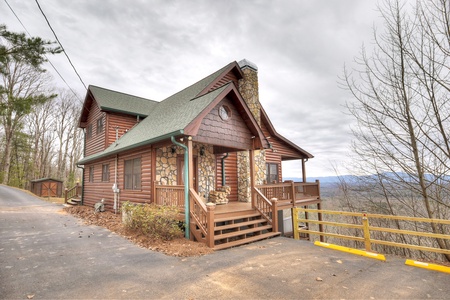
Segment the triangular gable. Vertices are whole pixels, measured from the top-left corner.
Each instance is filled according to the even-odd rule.
[[[298,146],[294,143],[281,135],[277,132],[276,131],[267,114],[263,108],[261,106],[261,120],[264,124],[272,137],[276,138],[282,142],[283,144],[292,149],[298,153],[300,158],[313,158],[314,156],[300,147]]]
[[[88,88],[80,117],[79,126],[80,127],[85,129],[87,120],[92,104],[95,102],[102,111],[122,113],[135,116],[146,117],[153,108],[158,102],[153,100],[148,99],[114,91],[91,85]]]
[[[227,96],[232,99],[245,123],[255,137],[255,148],[264,149],[269,147],[267,142],[261,129],[257,123],[254,117],[243,98],[237,90],[237,89],[233,82],[230,82],[216,97],[189,125],[184,128],[184,133],[187,135],[196,136],[200,127],[202,121],[205,116],[211,112],[211,110],[215,108],[219,102],[223,100]],[[196,99],[192,99],[191,101],[196,101]]]
[[[236,85],[234,86],[238,86],[238,80],[242,79],[243,78],[243,74],[241,70],[241,69],[236,61],[235,61],[222,68],[222,69],[220,74],[217,74],[216,78],[207,85],[197,96],[198,97],[207,93],[217,88],[226,84],[231,81]]]

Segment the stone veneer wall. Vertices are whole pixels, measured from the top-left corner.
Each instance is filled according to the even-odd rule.
[[[238,175],[238,200],[244,202],[251,202],[251,189],[250,162],[249,151],[242,151],[237,153]],[[259,185],[263,184],[266,177],[266,168],[265,151],[263,150],[261,151],[254,151],[255,163],[255,184]]]
[[[210,145],[194,144],[193,149],[194,155],[197,156],[198,166],[198,176],[197,180],[198,186],[198,191],[200,196],[206,199],[210,191],[215,189],[215,177],[216,173],[215,156],[213,153],[213,147]],[[171,153],[172,146],[157,149],[156,166],[156,181],[162,185],[177,185],[178,170],[177,169],[177,157],[180,155],[184,155],[184,149],[178,146],[177,145],[175,153]],[[200,150],[203,146],[204,150],[204,156],[200,155]]]
[[[239,80],[239,91],[259,125],[261,126],[261,115],[260,117],[261,106],[259,100],[258,78],[257,67],[252,64],[247,64],[249,61],[243,61],[243,65],[241,67],[243,74],[243,78]],[[251,202],[250,164],[249,151],[238,152],[238,201]],[[266,177],[266,168],[265,151],[254,151],[255,159],[255,185],[263,184],[263,182]]]
[[[260,114],[261,106],[259,101],[258,80],[257,71],[250,67],[246,66],[241,69],[243,73],[243,78],[239,80],[239,91],[246,102],[250,110],[254,116],[259,125],[261,126],[261,121]]]

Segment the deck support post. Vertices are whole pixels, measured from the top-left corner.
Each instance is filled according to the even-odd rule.
[[[273,198],[271,199],[272,207],[272,232],[278,232],[278,207],[277,203],[278,199],[277,198]]]

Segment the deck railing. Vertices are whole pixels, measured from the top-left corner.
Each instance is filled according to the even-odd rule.
[[[73,187],[69,189],[67,187],[65,190],[64,203],[67,203],[67,201],[75,197],[77,197],[81,195],[81,190],[82,188],[80,184],[79,183],[75,183],[77,184]]]
[[[287,182],[274,184],[259,185],[255,187],[268,199],[277,198],[279,201],[278,205],[280,209],[284,209],[287,206],[293,207],[294,206],[300,206],[312,204],[320,202],[320,184],[318,180],[314,182]]]
[[[190,201],[190,233],[195,236],[196,240],[203,242],[209,247],[214,247],[214,211],[215,205],[208,205],[204,203],[195,190],[192,187],[189,191]]]
[[[176,206],[184,209],[185,204],[184,189],[184,185],[155,185],[155,204],[159,205]]]
[[[256,188],[254,189],[255,201],[255,209],[259,211],[263,217],[267,220],[268,224],[272,225],[273,232],[278,232],[278,228],[277,199],[275,197],[270,200],[259,190]]]

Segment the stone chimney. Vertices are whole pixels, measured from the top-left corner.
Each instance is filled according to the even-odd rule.
[[[258,77],[258,69],[256,65],[246,59],[242,59],[238,64],[241,69],[243,73],[243,78],[239,80],[239,91],[246,102],[249,108],[256,120],[261,127],[261,121],[260,112],[261,106],[259,100]]]

